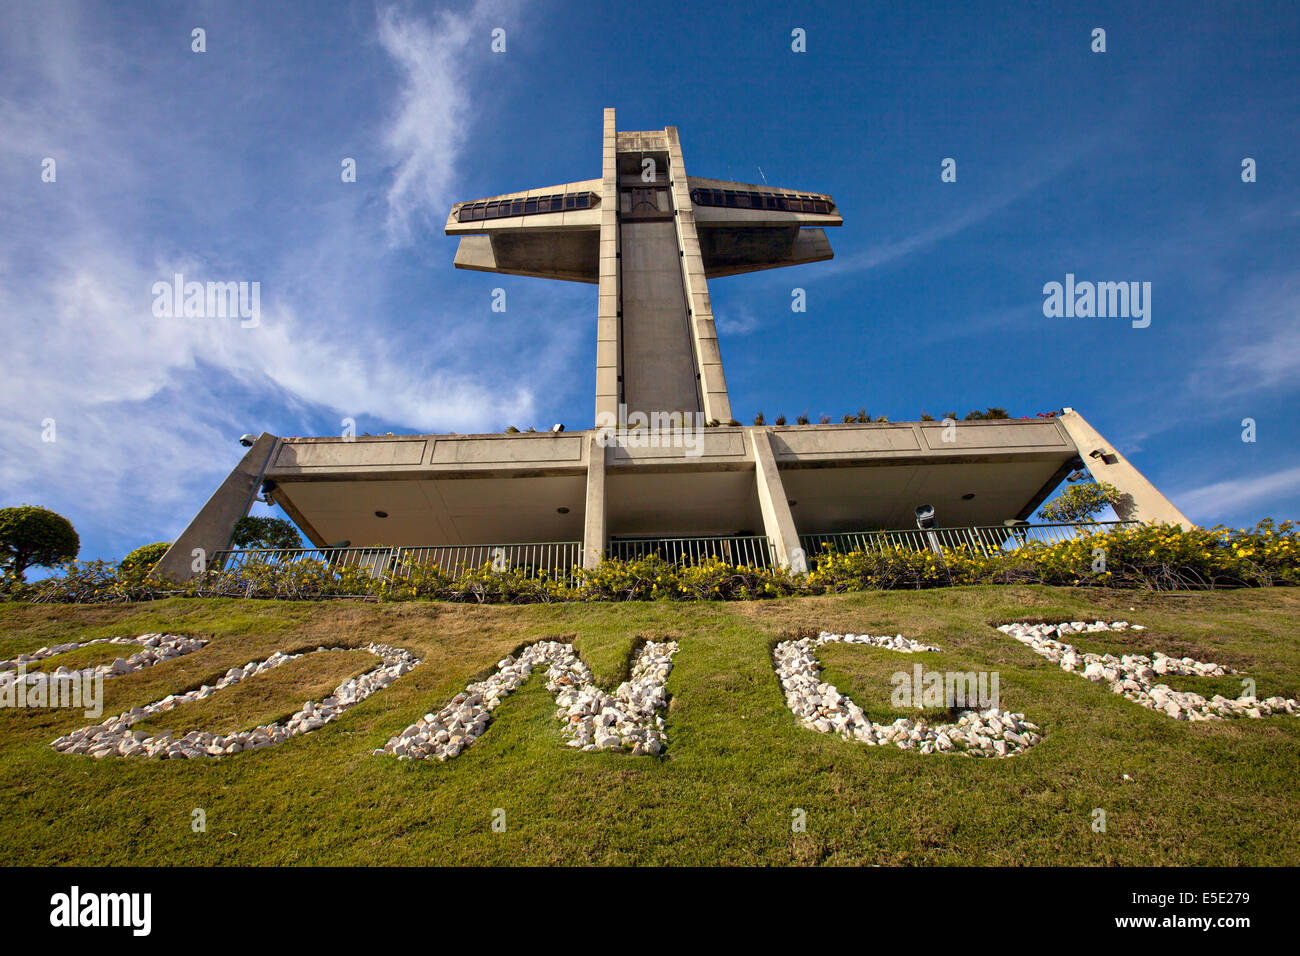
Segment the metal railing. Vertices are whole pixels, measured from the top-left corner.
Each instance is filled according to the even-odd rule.
[[[1097,533],[1138,526],[1139,521],[1113,521],[1024,525],[1014,526],[1003,525],[948,528],[888,530],[800,535],[800,543],[810,561],[829,551],[840,553],[859,551],[898,549],[920,551],[929,550],[935,544],[948,549],[966,548],[987,553],[1012,550],[1031,544],[1055,544],[1070,540],[1086,533]]]
[[[657,554],[670,564],[681,565],[696,564],[704,560],[717,559],[737,566],[768,567],[773,566],[771,541],[765,536],[722,536],[718,537],[704,537],[611,539],[606,549],[606,556],[613,559],[629,561]]]
[[[215,553],[212,566],[226,572],[257,568],[289,566],[306,562],[319,562],[332,568],[362,568],[377,578],[384,575],[399,577],[419,568],[434,568],[453,577],[486,566],[499,570],[523,569],[528,577],[563,577],[582,564],[582,542],[541,542],[516,544],[414,547],[366,547],[291,549],[255,549],[220,551]]]
[[[225,550],[214,553],[212,567],[227,572],[318,562],[332,568],[360,568],[375,576],[401,577],[419,568],[434,568],[454,578],[468,571],[489,567],[498,570],[523,569],[527,577],[569,578],[582,564],[583,543],[571,541],[488,545]],[[800,542],[811,567],[823,553],[898,549],[924,551],[935,545],[952,549],[963,547],[987,553],[1012,550],[1031,544],[1055,544],[1085,534],[1139,526],[1136,521],[1008,526],[867,531],[801,535]],[[712,559],[738,566],[769,568],[776,566],[770,539],[765,536],[735,536],[610,539],[605,553],[608,558],[629,561],[656,554],[672,565],[689,565]]]

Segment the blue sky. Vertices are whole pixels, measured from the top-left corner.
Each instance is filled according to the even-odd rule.
[[[1294,415],[1300,384],[1300,8],[1293,2],[1120,4],[654,4],[652,16],[628,4],[307,2],[0,3],[0,368],[0,499],[48,506],[74,520],[87,558],[116,558],[137,544],[174,537],[239,458],[239,434],[330,435],[353,417],[360,432],[500,431],[508,425],[590,427],[594,404],[595,287],[453,270],[454,241],[440,230],[453,201],[598,176],[602,107],[617,107],[620,129],[680,128],[689,173],[832,193],[844,216],[831,262],[713,281],[711,289],[735,416],[839,416],[862,407],[896,421],[998,404],[1017,416],[1075,406],[1196,522],[1241,524],[1300,513],[1300,459]],[[193,279],[261,282],[261,325],[242,329],[238,320],[155,318],[151,286],[179,272]],[[1135,330],[1127,320],[1045,318],[1042,287],[1070,272],[1082,280],[1152,282],[1151,326]],[[806,289],[807,313],[790,312],[792,288]],[[943,158],[957,160],[957,183],[940,182]],[[491,312],[492,288],[507,289],[507,312]],[[1242,158],[1257,161],[1258,182],[1241,182]],[[340,181],[343,158],[357,160],[357,183]],[[1092,28],[1106,29],[1106,53],[1090,51]],[[806,30],[807,53],[791,51],[792,29]],[[1257,421],[1257,442],[1241,441],[1243,418]],[[206,53],[191,52],[193,28],[206,30]],[[490,51],[493,29],[505,29],[506,52]],[[41,182],[44,158],[56,160],[56,182]]]

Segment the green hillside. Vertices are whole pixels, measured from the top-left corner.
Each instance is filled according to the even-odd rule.
[[[0,605],[0,659],[71,640],[161,632],[211,638],[201,651],[105,682],[105,717],[213,682],[229,669],[279,652],[380,642],[410,649],[422,665],[318,730],[272,747],[213,760],[97,759],[56,753],[49,742],[92,721],[71,710],[0,708],[0,862],[7,864],[713,864],[1300,864],[1300,718],[1291,715],[1190,724],[1147,710],[1046,661],[990,626],[1012,621],[1128,620],[1147,631],[1075,635],[1080,651],[1161,652],[1230,666],[1257,680],[1258,696],[1300,697],[1300,591],[1285,588],[1195,593],[1116,592],[1037,587],[973,587],[730,603],[625,603],[477,607],[436,603],[283,602],[191,599],[101,606]],[[928,669],[998,671],[1003,706],[1043,728],[1043,743],[1012,759],[976,759],[866,746],[802,728],[787,708],[772,663],[776,641],[822,631],[902,635],[941,648],[922,657],[845,644],[821,649],[823,676],[877,718],[891,720],[889,675],[921,661]],[[662,757],[580,752],[565,746],[540,672],[499,707],[487,732],[455,760],[403,762],[371,752],[525,645],[542,638],[572,642],[603,688],[612,689],[628,676],[632,653],[645,638],[680,642],[668,682],[667,747]],[[149,730],[244,729],[286,716],[375,661],[358,651],[300,660],[149,721]],[[1236,695],[1240,679],[1169,678],[1173,688]],[[98,644],[66,655],[77,666],[111,662],[119,651]],[[206,833],[192,830],[193,810],[205,811]],[[1106,811],[1106,833],[1093,832],[1096,808]],[[807,817],[804,833],[791,828],[798,809]]]

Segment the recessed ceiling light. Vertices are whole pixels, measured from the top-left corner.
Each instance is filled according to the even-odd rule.
[[[384,518],[388,517],[388,512],[381,510],[376,510],[374,513],[376,517],[380,518]]]
[[[971,500],[975,498],[975,493],[967,493],[962,496],[962,499],[967,501]]]
[[[559,514],[568,514],[570,510],[568,507],[561,506],[556,509]]]

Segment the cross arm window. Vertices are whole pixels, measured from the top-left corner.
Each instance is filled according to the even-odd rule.
[[[553,194],[523,199],[485,200],[462,203],[456,210],[457,222],[468,222],[593,208],[599,201],[597,195],[588,191],[579,193]]]
[[[771,192],[699,188],[691,191],[691,201],[696,206],[762,209],[786,212],[801,212],[828,215],[833,211],[833,204],[828,197],[815,195],[775,193]]]

